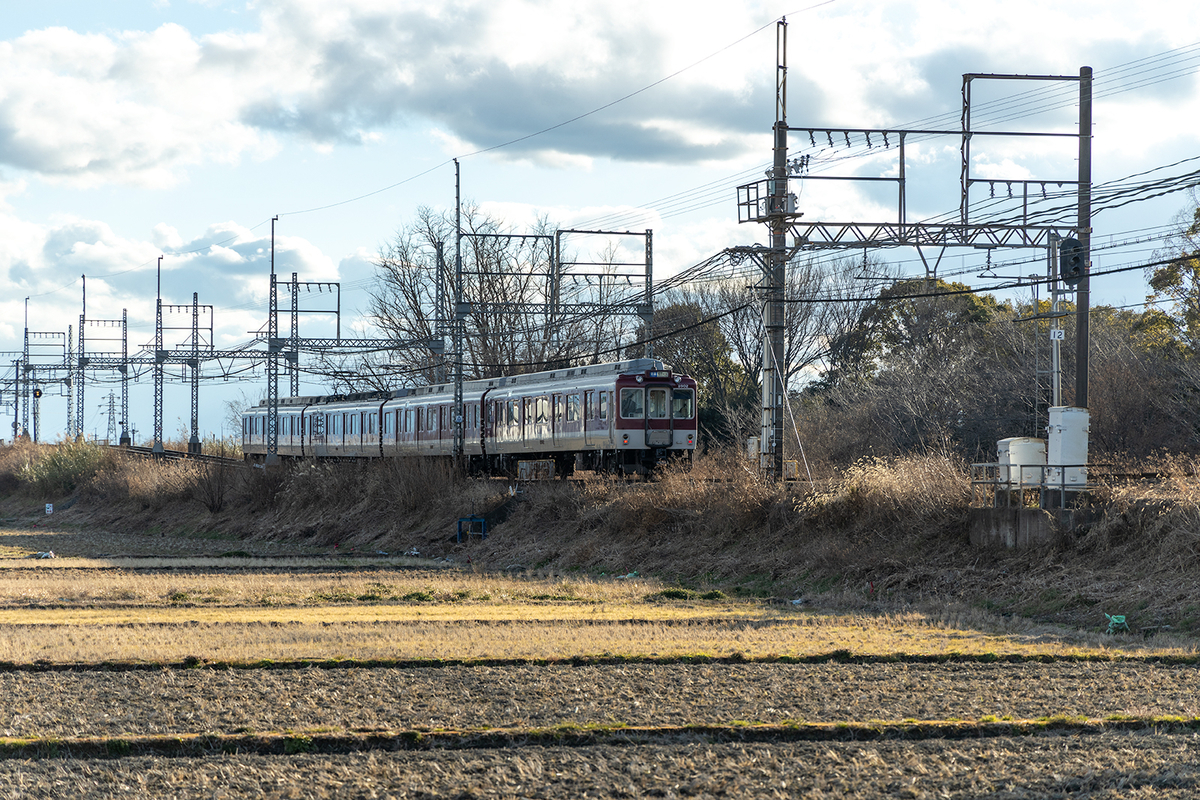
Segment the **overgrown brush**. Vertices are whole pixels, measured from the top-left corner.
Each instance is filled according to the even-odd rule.
[[[103,446],[88,442],[69,441],[54,445],[19,442],[4,448],[4,455],[0,462],[0,475],[6,476],[0,481],[7,491],[23,487],[36,496],[47,499],[69,495],[94,475],[106,461],[108,453]]]
[[[796,510],[810,524],[823,527],[854,528],[912,534],[919,533],[937,534],[962,529],[970,502],[970,482],[966,464],[943,453],[928,453],[891,459],[863,458],[851,465],[828,491],[815,491],[796,504]]]
[[[1142,560],[1152,553],[1151,560],[1159,570],[1189,572],[1200,566],[1200,478],[1197,458],[1179,454],[1163,454],[1147,460],[1114,459],[1123,474],[1150,476],[1146,479],[1132,481],[1110,480],[1093,494],[1093,504],[1106,510],[1075,545],[1082,552],[1104,554],[1110,558],[1121,558],[1124,550]]]
[[[103,465],[81,489],[81,497],[110,503],[130,503],[138,505],[143,509],[159,510],[173,503],[187,502],[194,496],[198,477],[204,465],[190,461],[164,461],[131,457],[119,452],[108,453]]]

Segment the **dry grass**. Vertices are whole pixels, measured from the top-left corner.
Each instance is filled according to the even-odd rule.
[[[78,614],[78,623],[29,623],[41,614],[28,611],[3,619],[8,632],[0,643],[0,660],[14,662],[97,663],[107,661],[181,662],[189,655],[212,661],[251,663],[262,660],[391,659],[566,659],[572,657],[617,657],[746,656],[814,656],[843,650],[858,655],[887,656],[898,653],[922,655],[1110,655],[1123,654],[1194,655],[1194,646],[1163,640],[1154,643],[1051,632],[991,633],[916,614],[880,616],[852,615],[797,615],[791,619],[760,612],[719,620],[705,609],[648,609],[634,618],[631,608],[611,609],[514,608],[512,618],[460,609],[420,610],[372,606],[312,609],[272,609],[208,614],[206,609],[182,609],[174,613],[123,614],[121,621],[104,622],[101,614]],[[254,617],[254,622],[206,622],[208,616]],[[391,618],[390,610],[401,610],[400,619]],[[178,621],[158,623],[164,616]]]
[[[494,604],[526,603],[641,604],[645,596],[663,589],[657,580],[602,581],[584,577],[545,577],[525,579],[497,574],[473,573],[447,569],[340,568],[334,563],[312,572],[313,562],[296,559],[272,560],[266,572],[262,560],[222,559],[224,570],[212,570],[212,560],[178,560],[160,571],[140,559],[136,570],[106,568],[111,562],[91,561],[92,569],[79,568],[76,560],[60,559],[49,561],[24,560],[0,562],[0,608],[39,605],[75,607],[120,605],[140,607],[198,605],[227,607],[244,606],[326,605],[339,603]],[[395,559],[393,565],[416,564],[416,559]]]
[[[264,569],[261,561],[256,567],[236,566],[229,572],[146,572],[112,569],[48,568],[9,570],[0,586],[0,620],[7,632],[0,644],[0,660],[15,662],[179,661],[189,656],[228,661],[347,658],[362,659],[555,659],[575,656],[670,657],[687,655],[804,656],[843,650],[859,654],[1035,654],[1191,653],[1195,645],[1165,637],[1149,641],[1082,634],[963,609],[942,612],[818,614],[746,599],[669,599],[687,593],[666,591],[657,580],[600,580],[561,576],[523,577],[455,571],[407,571],[367,569],[342,573]]]

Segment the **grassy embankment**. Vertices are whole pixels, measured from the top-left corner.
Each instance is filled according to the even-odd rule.
[[[311,464],[267,470],[133,460],[87,445],[0,448],[0,513],[11,520],[11,555],[57,540],[58,555],[226,553],[397,553],[409,550],[482,569],[565,574],[573,581],[639,572],[672,587],[700,593],[718,589],[733,598],[804,598],[851,612],[902,611],[954,604],[1040,622],[1064,622],[1095,631],[1105,626],[1104,613],[1125,614],[1137,632],[1169,626],[1175,633],[1194,634],[1200,625],[1200,485],[1189,462],[1166,459],[1158,482],[1102,489],[1093,496],[1099,520],[1062,546],[1021,553],[978,551],[966,543],[966,514],[971,497],[964,464],[934,453],[894,461],[864,460],[842,470],[825,470],[815,485],[784,486],[762,481],[738,458],[723,454],[699,459],[692,471],[668,471],[654,484],[633,484],[594,475],[579,482],[536,485],[512,499],[504,482],[458,478],[424,462],[392,461],[364,466]],[[473,512],[488,516],[493,534],[485,541],[454,543],[454,520]],[[31,526],[52,521],[58,538],[31,538]],[[38,516],[43,501],[71,504],[48,520]],[[106,534],[123,538],[89,549],[89,543]]]

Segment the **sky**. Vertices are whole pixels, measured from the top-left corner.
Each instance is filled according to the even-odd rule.
[[[277,273],[342,284],[343,329],[372,335],[366,315],[376,254],[422,208],[453,209],[457,157],[464,200],[520,229],[543,216],[560,228],[653,231],[655,277],[668,277],[730,246],[767,241],[761,224],[738,224],[735,186],[760,179],[770,161],[776,100],[776,20],[787,17],[787,121],[794,127],[957,128],[964,73],[1076,76],[1084,64],[1095,69],[1093,182],[1127,188],[1196,171],[1200,144],[1200,8],[1193,2],[1087,2],[857,2],[800,2],[461,0],[436,4],[389,0],[123,0],[115,3],[47,0],[9,5],[0,19],[0,376],[10,380],[25,328],[54,333],[79,324],[85,285],[88,320],[129,318],[131,352],[152,340],[160,255],[163,303],[213,305],[214,346],[229,349],[249,342],[265,324],[273,216]],[[1094,218],[1093,270],[1118,269],[1149,261],[1189,195],[1176,191],[1137,203],[1108,200]],[[979,123],[1005,129],[1075,132],[1075,85],[983,80],[972,84]],[[1073,180],[1075,139],[986,137],[973,140],[972,175],[992,179],[1003,206],[1008,180]],[[959,203],[959,143],[956,137],[925,137],[906,151],[908,220],[944,219]],[[889,221],[895,218],[895,183],[792,180],[805,221]],[[812,148],[806,134],[792,132],[793,154],[811,153],[815,175],[895,176],[896,147]],[[225,433],[226,403],[258,400],[266,388],[261,372],[223,376],[213,364],[201,389],[201,433]],[[985,286],[991,276],[1044,271],[1025,250],[987,252],[947,252],[938,274]],[[1093,302],[1121,305],[1145,300],[1144,275],[1137,269],[1093,278]],[[88,374],[84,431],[105,436],[113,374]],[[41,409],[41,438],[54,439],[66,426],[63,387],[48,381]],[[163,432],[173,437],[189,417],[187,387],[168,379]],[[131,387],[131,421],[143,440],[151,428],[152,384],[147,374]],[[923,273],[911,251],[873,253],[907,275]],[[305,319],[303,335],[327,335],[327,317]],[[11,436],[11,392],[4,393],[0,435]],[[111,350],[89,326],[89,349]],[[55,337],[42,337],[44,359],[53,360]],[[190,325],[190,314],[176,314],[167,324]],[[179,344],[187,333],[173,330],[165,345]],[[315,377],[301,391],[324,391]]]

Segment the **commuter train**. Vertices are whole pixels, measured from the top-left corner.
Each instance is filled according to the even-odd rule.
[[[515,475],[519,460],[553,460],[560,475],[570,474],[575,468],[645,475],[667,459],[691,457],[697,443],[697,382],[653,359],[633,360],[463,382],[464,454],[472,471]],[[278,410],[278,455],[285,459],[362,459],[405,456],[451,457],[454,450],[454,383],[445,383],[412,389],[338,396],[280,398]],[[246,460],[262,461],[267,454],[268,402],[264,400],[243,414],[242,445]]]

